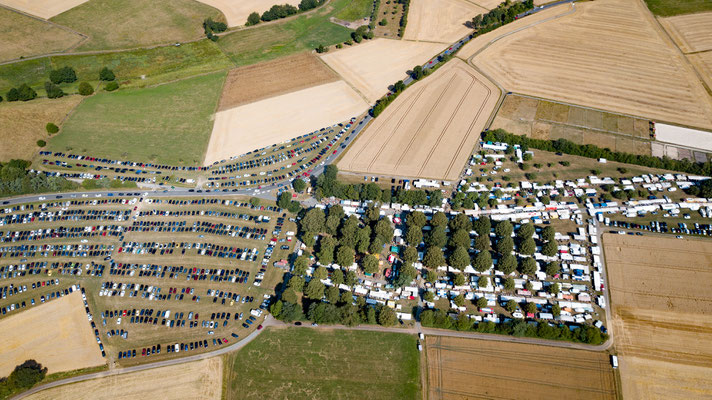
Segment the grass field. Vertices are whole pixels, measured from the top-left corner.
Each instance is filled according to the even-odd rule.
[[[429,394],[428,399],[473,399],[477,398],[498,399],[538,399],[545,400],[554,398],[587,399],[616,399],[615,377],[607,353],[586,351],[535,345],[432,336],[426,338],[427,371]]]
[[[330,331],[295,328],[269,329],[237,353],[227,358],[226,365],[227,399],[328,399],[420,399],[419,354],[416,348],[416,338],[406,334],[335,330]]]
[[[222,37],[218,43],[237,65],[242,66],[268,60],[306,50],[313,50],[321,44],[326,46],[350,40],[350,29],[330,22],[329,18],[342,10],[350,4],[350,0],[332,0],[327,6],[321,8],[314,12],[278,23],[268,24],[251,29],[241,30]]]
[[[650,10],[655,14],[659,16],[671,16],[683,14],[695,13],[712,10],[712,2],[705,0],[644,0]]]
[[[352,0],[349,4],[335,15],[336,18],[347,21],[355,21],[370,16],[373,7],[374,1],[372,0]]]
[[[75,292],[60,299],[54,299],[45,304],[37,304],[30,309],[3,319],[0,322],[0,376],[7,376],[18,365],[28,359],[34,359],[49,369],[47,373],[53,373],[95,366],[104,364],[106,360],[102,356],[86,316],[80,292]]]
[[[346,171],[376,174],[388,176],[422,177],[434,179],[454,180],[458,177],[470,156],[484,126],[494,108],[500,93],[492,83],[461,61],[454,59],[422,81],[418,82],[401,94],[360,136],[339,162],[339,168]]]
[[[171,366],[157,368],[129,374],[100,378],[88,381],[53,388],[31,395],[27,399],[36,400],[106,400],[148,398],[160,398],[190,400],[194,399],[217,400],[221,399],[222,377],[222,359],[217,357],[198,361]]]
[[[97,50],[135,47],[186,41],[199,38],[203,34],[202,21],[209,16],[215,20],[224,20],[224,16],[216,9],[193,0],[154,1],[150,0],[125,0],[118,2],[111,0],[91,0],[52,18],[52,21],[88,35],[90,39],[81,45],[77,50]]]
[[[678,239],[671,237],[605,235],[603,240],[613,315],[612,327],[619,355],[623,394],[624,398],[704,398],[712,396],[712,387],[708,379],[712,370],[712,297],[708,289],[712,281],[712,242],[706,240]]]
[[[64,119],[82,100],[82,96],[66,96],[60,99],[40,99],[29,102],[0,103],[0,140],[3,144],[0,148],[0,162],[12,159],[31,159],[39,148],[35,142],[41,139],[49,142],[49,135],[46,130],[46,124],[51,121],[59,126]]]
[[[111,93],[104,92],[86,99],[75,111],[58,135],[49,142],[48,149],[59,151],[72,151],[88,155],[137,161],[149,161],[177,165],[197,165],[202,161],[212,128],[212,116],[216,108],[225,73],[216,73],[144,89],[129,89]]]
[[[0,61],[3,61],[53,52],[63,51],[77,44],[82,40],[81,36],[52,24],[38,20],[4,8],[0,8],[0,35],[2,39],[2,46],[0,46]]]

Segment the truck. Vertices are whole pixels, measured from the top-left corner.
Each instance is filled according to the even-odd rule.
[[[616,355],[611,355],[611,362],[613,369],[618,368],[618,359]]]

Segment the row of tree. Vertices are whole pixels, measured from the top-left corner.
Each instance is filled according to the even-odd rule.
[[[207,38],[213,41],[217,41],[219,37],[213,33],[218,33],[226,31],[228,27],[224,22],[215,21],[210,18],[205,19],[203,23],[204,32]]]
[[[485,14],[479,14],[472,19],[472,26],[479,31],[486,30],[488,31],[495,28],[511,22],[515,20],[517,15],[530,10],[534,7],[533,0],[527,0],[520,2],[507,0],[499,5],[498,7],[491,10]]]
[[[69,66],[49,71],[49,81],[45,82],[44,87],[48,98],[52,99],[64,97],[65,93],[59,85],[63,83],[72,83],[77,80],[76,71]],[[7,100],[11,102],[16,101],[28,101],[37,98],[37,92],[27,84],[23,83],[18,87],[10,89],[6,94]],[[99,80],[108,82],[105,88],[108,92],[118,89],[118,83],[115,82],[115,74],[105,66],[99,73]],[[94,93],[94,88],[87,82],[81,82],[77,90],[80,95],[87,96]]]
[[[32,387],[36,384],[44,379],[47,374],[47,368],[38,363],[34,360],[26,360],[25,362],[15,367],[8,377],[0,377],[0,398],[5,399],[19,392],[24,391]]]
[[[23,160],[11,160],[6,163],[0,163],[0,196],[7,196],[33,193],[56,192],[73,190],[77,187],[76,183],[70,181],[60,177],[49,177],[44,174],[29,171],[30,162]]]
[[[399,3],[403,5],[403,13],[400,20],[399,27],[399,37],[403,37],[406,28],[407,22],[407,17],[409,10],[410,0],[398,0],[398,4]]]

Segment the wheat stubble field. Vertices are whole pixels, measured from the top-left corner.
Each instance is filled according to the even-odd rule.
[[[712,371],[712,293],[708,290],[712,284],[712,241],[686,239],[682,240],[671,237],[604,235],[604,244],[613,319],[609,324],[613,330],[616,348],[619,356],[623,398],[670,399],[708,398],[712,396],[712,382],[708,379]]]
[[[503,38],[481,52],[472,61],[493,79],[511,91],[654,119],[703,128],[712,128],[712,101],[694,72],[656,25],[652,16],[640,2],[624,0],[600,0],[593,2],[576,3],[576,12],[523,30]]]
[[[457,179],[498,99],[500,93],[493,84],[460,60],[452,60],[423,81],[418,82],[400,95],[358,138],[338,164],[340,169],[348,171],[393,176],[420,177],[449,180]]]
[[[408,20],[404,36],[405,40],[419,40],[441,42],[448,44],[455,42],[472,30],[464,23],[471,21],[474,16],[478,14],[486,13],[487,9],[466,0],[412,0],[409,7]]]

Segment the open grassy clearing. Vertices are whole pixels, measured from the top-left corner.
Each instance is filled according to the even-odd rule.
[[[472,31],[466,24],[470,22],[475,15],[488,12],[486,9],[467,0],[411,0],[409,8],[408,22],[403,39],[410,40],[419,40],[443,42],[449,45]]]
[[[171,366],[157,368],[134,373],[96,379],[49,389],[27,397],[32,400],[91,400],[103,400],[147,398],[194,399],[217,400],[221,399],[222,377],[222,361],[220,357]]]
[[[227,23],[230,27],[245,25],[248,17],[250,13],[255,12],[261,15],[275,4],[289,4],[297,7],[301,0],[275,0],[271,1],[257,0],[243,0],[239,1],[229,0],[196,0],[202,3],[209,5],[221,11],[225,16]]]
[[[56,299],[40,305],[39,303],[32,308],[0,320],[0,372],[0,376],[7,376],[18,365],[28,359],[35,359],[48,369],[48,373],[54,373],[101,365],[105,363],[94,338],[92,331],[86,316],[80,292],[75,292],[60,299]]]
[[[227,388],[226,399],[276,399],[283,398],[298,399],[333,398],[346,399],[420,399],[419,354],[416,347],[416,338],[407,334],[335,330],[315,330],[303,328],[269,328],[256,339],[241,350],[227,358],[225,376]]]
[[[659,20],[666,30],[684,53],[712,50],[712,12],[692,14],[663,18],[659,18]]]
[[[702,128],[712,128],[712,101],[694,72],[684,61],[640,2],[619,0],[576,3],[576,12],[524,30],[501,39],[479,54],[473,62],[507,90],[612,111]]]
[[[218,43],[236,64],[242,66],[268,60],[306,50],[312,50],[321,44],[325,46],[343,42],[349,39],[351,30],[342,26],[330,22],[329,18],[339,12],[350,4],[350,0],[332,0],[328,5],[306,15],[301,15],[283,22],[268,24],[251,29],[241,30],[221,37]]]
[[[51,121],[59,126],[64,119],[82,100],[81,96],[66,96],[60,99],[40,99],[26,103],[20,102],[9,103],[5,102],[0,104],[0,140],[3,144],[0,148],[0,162],[12,159],[31,159],[39,148],[37,144],[38,139],[49,141],[49,135],[46,130],[46,124]]]
[[[81,36],[55,25],[0,7],[0,61],[3,61],[53,52],[59,52],[70,48],[82,40]]]
[[[203,34],[202,21],[209,16],[215,20],[224,20],[222,14],[216,9],[193,0],[171,0],[167,1],[139,0],[124,0],[120,2],[109,0],[92,0],[52,18],[52,21],[88,35],[90,39],[81,45],[77,50],[95,50],[137,47],[174,42],[181,42],[198,38]]]
[[[369,17],[373,8],[374,0],[353,0],[344,8],[335,15],[336,18],[347,21],[354,21],[368,17]]]
[[[427,336],[426,343],[427,371],[429,392],[427,398],[438,399],[487,398],[528,399],[574,398],[581,399],[617,399],[614,373],[606,353],[524,344],[432,336]]]
[[[620,356],[620,366],[623,394],[625,398],[700,398],[712,396],[712,387],[708,379],[712,366],[712,319],[709,315],[712,308],[712,298],[708,289],[712,281],[712,241],[665,237],[604,235],[603,244],[609,278],[613,316],[612,327],[615,333],[616,346]]]
[[[88,1],[89,0],[1,0],[0,4],[44,19],[48,19],[54,16]]]
[[[101,93],[86,99],[75,111],[65,124],[61,132],[50,141],[48,149],[52,151],[68,151],[100,157],[156,162],[175,165],[197,165],[202,161],[212,128],[212,116],[216,108],[225,73],[215,73],[145,89],[129,89],[111,93]]]
[[[705,0],[644,0],[650,10],[655,14],[659,16],[670,16],[695,13],[712,10],[712,2]]]
[[[421,177],[448,180],[456,180],[472,152],[481,132],[499,97],[498,89],[489,81],[464,63],[455,58],[430,76],[409,88],[394,101],[360,136],[339,162],[339,168],[348,171],[390,176]]]
[[[224,110],[241,105],[277,95],[326,83],[332,82],[338,79],[337,75],[315,56],[310,53],[304,52],[298,54],[231,70],[227,78],[220,101],[219,109]]]

